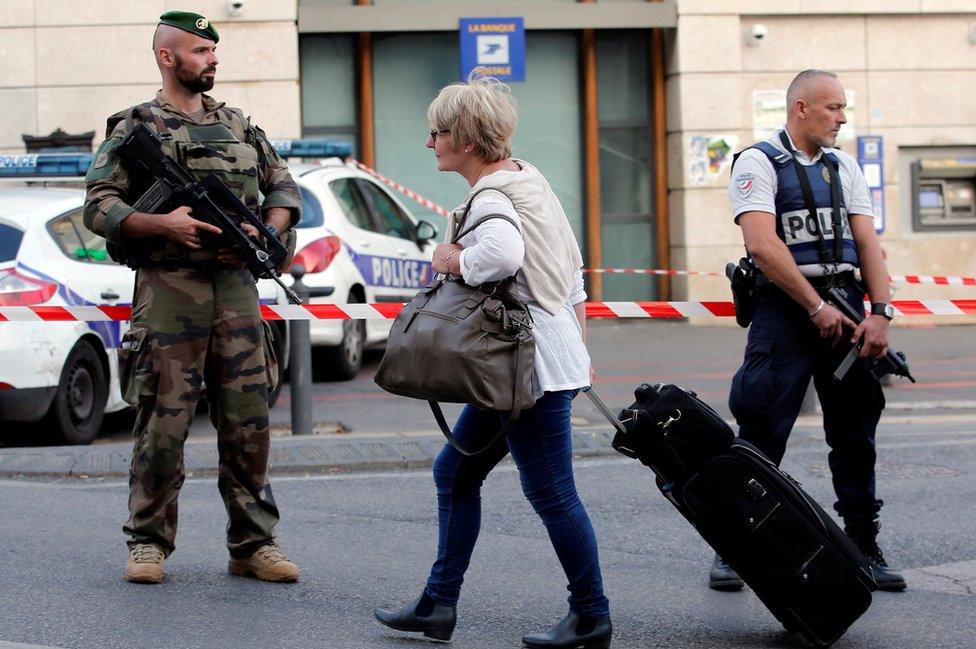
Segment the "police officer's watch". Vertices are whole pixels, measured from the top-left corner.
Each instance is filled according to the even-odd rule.
[[[871,315],[880,315],[891,321],[894,317],[894,309],[889,303],[872,303],[871,308]]]

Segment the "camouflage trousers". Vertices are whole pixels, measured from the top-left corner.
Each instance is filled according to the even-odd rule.
[[[267,474],[269,447],[268,393],[277,380],[277,365],[270,343],[270,329],[260,316],[256,288],[249,271],[216,267],[208,270],[147,268],[137,271],[130,331],[124,336],[119,355],[120,382],[125,399],[137,407],[130,477],[129,518],[122,529],[131,537],[128,543],[156,543],[168,555],[175,547],[179,492],[185,478],[183,448],[204,383],[212,422],[218,433],[219,467],[218,487],[228,514],[227,545],[232,556],[243,559],[273,538],[273,528],[280,519]]]

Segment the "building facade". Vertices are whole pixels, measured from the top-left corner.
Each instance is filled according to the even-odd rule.
[[[210,16],[221,32],[217,97],[252,114],[272,138],[333,137],[354,141],[359,159],[449,209],[463,198],[467,185],[454,174],[438,174],[424,144],[427,129],[425,108],[437,89],[460,78],[459,18],[520,16],[524,19],[526,80],[510,83],[521,110],[515,151],[548,175],[572,222],[590,267],[661,268],[716,272],[742,254],[741,234],[730,218],[726,191],[732,154],[783,124],[785,87],[798,70],[813,67],[836,71],[847,89],[852,110],[838,146],[853,155],[878,158],[870,178],[877,189],[880,231],[892,274],[975,276],[976,268],[976,12],[970,0],[904,0],[837,2],[826,0],[600,0],[596,2],[496,0],[445,2],[420,0],[249,0],[233,16],[226,0],[102,0],[27,0],[0,6],[0,42],[6,64],[0,72],[0,104],[9,118],[0,123],[0,153],[23,153],[22,135],[96,130],[97,146],[107,114],[152,96],[159,82],[148,44],[157,16],[170,8],[190,9]],[[607,300],[728,299],[728,286],[721,276],[659,278],[643,275],[591,275],[591,295]],[[925,299],[969,297],[953,286],[899,285],[895,297]]]

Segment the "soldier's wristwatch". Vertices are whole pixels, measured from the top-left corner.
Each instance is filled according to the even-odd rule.
[[[264,223],[265,227],[275,238],[280,240],[280,233],[275,226],[271,225],[272,224]]]
[[[880,315],[891,321],[894,316],[894,309],[890,304],[884,303],[872,303],[871,308],[871,315]]]

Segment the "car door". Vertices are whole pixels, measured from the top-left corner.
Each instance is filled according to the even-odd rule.
[[[342,211],[347,227],[344,238],[352,262],[361,276],[366,288],[367,302],[382,301],[390,301],[397,292],[392,290],[390,264],[395,255],[392,240],[380,232],[380,225],[354,177],[344,177],[330,181],[329,187]]]
[[[105,239],[89,231],[83,224],[81,208],[51,219],[47,224],[46,229],[57,248],[60,255],[57,264],[64,266],[63,280],[61,291],[65,302],[70,305],[131,305],[134,285],[134,271],[113,261],[107,254]],[[88,322],[84,325],[100,338],[109,358],[109,392],[107,410],[112,411],[124,406],[119,390],[115,355],[120,344],[122,334],[128,329],[129,322],[112,321],[108,322]]]
[[[82,210],[77,209],[52,219],[46,227],[64,257],[68,270],[65,283],[69,294],[68,299],[77,304],[94,305],[131,305],[134,279],[134,271],[115,262],[107,255],[105,239],[89,231],[83,224]]]
[[[394,256],[388,260],[383,260],[380,269],[384,285],[389,288],[390,299],[401,302],[408,302],[418,290],[427,285],[431,278],[430,254],[434,244],[428,241],[424,246],[416,241],[416,224],[392,198],[377,183],[359,177],[356,182],[372,211],[377,229],[388,241]]]

